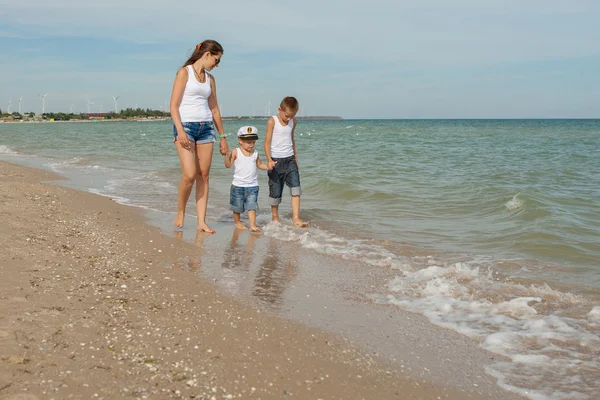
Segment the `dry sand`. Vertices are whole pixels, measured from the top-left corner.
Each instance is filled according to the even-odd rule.
[[[0,162],[0,261],[2,278],[0,282],[0,399],[20,400],[85,398],[96,399],[138,398],[233,399],[460,399],[489,397],[404,376],[390,364],[372,358],[340,337],[263,312],[217,291],[215,286],[201,276],[175,267],[174,262],[193,255],[195,248],[192,244],[162,235],[158,229],[145,224],[144,217],[133,208],[116,204],[110,199],[42,182],[59,178],[47,172]]]

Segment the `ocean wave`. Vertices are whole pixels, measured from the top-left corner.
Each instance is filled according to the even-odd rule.
[[[0,145],[0,154],[13,155],[15,155],[20,154],[7,146],[5,145]]]
[[[305,248],[324,254],[350,260],[359,260],[364,263],[396,271],[397,276],[389,281],[387,288],[368,295],[374,302],[399,306],[409,311],[423,314],[434,324],[457,331],[477,341],[482,348],[507,358],[489,366],[487,372],[496,378],[500,386],[533,399],[554,399],[571,398],[592,399],[596,388],[594,384],[600,376],[600,362],[595,355],[600,351],[600,306],[595,306],[589,298],[555,289],[546,284],[533,284],[505,275],[497,260],[480,258],[459,262],[444,262],[432,256],[404,256],[393,253],[382,246],[357,239],[352,240],[315,227],[299,230],[285,224],[271,223],[264,228],[264,235],[286,241],[296,242]],[[514,265],[519,261],[509,260]]]
[[[512,199],[505,203],[505,207],[510,211],[516,210],[521,208],[524,204],[525,202],[523,199],[519,198],[519,194],[516,194]]]
[[[55,172],[64,172],[68,168],[88,169],[97,170],[102,170],[107,171],[112,169],[110,168],[95,164],[91,164],[89,159],[82,157],[73,157],[66,160],[56,160],[47,162],[46,164],[49,168]]]
[[[418,266],[411,263],[402,266],[402,275],[390,281],[387,294],[372,296],[376,301],[400,306],[410,311],[424,314],[434,324],[451,329],[475,339],[483,348],[507,358],[511,362],[501,361],[488,366],[488,373],[496,377],[501,386],[524,395],[532,399],[548,399],[571,398],[592,399],[596,388],[594,384],[600,375],[600,363],[594,355],[600,352],[600,328],[595,322],[600,316],[600,307],[594,307],[586,298],[552,289],[547,285],[526,285],[498,277],[497,272],[492,268],[483,269],[479,266],[460,262],[446,266],[429,258],[427,264]]]

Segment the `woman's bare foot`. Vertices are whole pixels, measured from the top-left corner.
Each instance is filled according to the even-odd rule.
[[[308,222],[306,222],[298,218],[296,218],[293,220],[293,224],[300,227],[306,227],[308,224]]]
[[[178,212],[176,217],[173,223],[174,226],[178,228],[182,228],[184,225],[185,213],[183,212]]]
[[[255,226],[251,226],[250,229],[253,232],[261,232],[261,229],[257,226],[253,225]]]
[[[211,233],[215,233],[216,231],[204,223],[199,223],[197,229],[198,230],[200,230],[204,232]]]
[[[281,222],[279,218],[280,217],[272,217],[272,222],[276,222],[279,223]]]
[[[234,226],[238,229],[244,230],[248,229],[244,224],[240,222],[241,223],[235,223]]]

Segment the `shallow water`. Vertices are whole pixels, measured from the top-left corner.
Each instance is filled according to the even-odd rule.
[[[526,390],[530,398],[595,398],[600,377],[600,156],[600,120],[347,120],[343,121],[300,121],[296,131],[303,191],[302,214],[312,225],[304,231],[269,223],[263,235],[298,244],[303,249],[343,259],[361,260],[374,268],[386,268],[395,275],[381,288],[365,288],[364,293],[372,302],[390,304],[426,315],[433,323],[461,332],[491,351],[507,356],[512,361],[491,366],[488,372],[497,377],[500,384],[515,391]],[[0,124],[0,158],[52,169],[69,177],[71,186],[112,197],[120,202],[172,214],[175,210],[179,165],[172,143],[171,125],[166,122],[102,122],[82,123]],[[228,193],[233,171],[224,168],[221,155],[214,151],[208,220],[229,222]],[[267,177],[261,176],[259,223],[267,224],[269,217]],[[254,123],[263,134],[266,121],[225,121],[226,131],[235,132],[238,126]],[[283,210],[289,219],[289,196],[285,192]]]

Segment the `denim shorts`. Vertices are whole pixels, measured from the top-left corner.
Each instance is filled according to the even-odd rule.
[[[299,173],[294,155],[286,158],[273,158],[273,161],[277,162],[272,170],[268,171],[269,183],[269,204],[274,206],[279,205],[281,201],[284,184],[285,183],[290,189],[292,196],[300,196],[301,194],[300,180]]]
[[[259,188],[258,186],[248,187],[240,187],[231,185],[230,194],[230,209],[235,212],[240,213],[250,210],[257,210],[258,206],[257,199],[258,201]]]
[[[211,121],[206,121],[204,122],[183,122],[182,125],[190,141],[196,144],[202,144],[211,143],[215,142],[216,138],[214,123]],[[178,135],[177,128],[173,124],[173,129],[174,141],[176,141]]]

